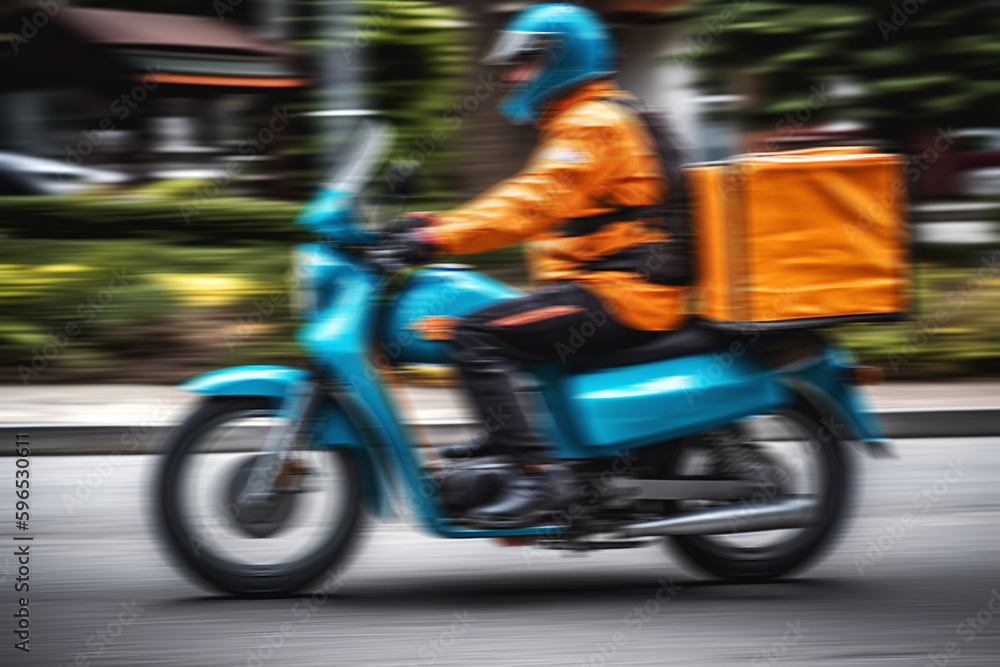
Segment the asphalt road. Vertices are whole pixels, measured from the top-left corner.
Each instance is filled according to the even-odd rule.
[[[504,548],[485,541],[447,541],[431,538],[394,523],[378,525],[330,599],[237,600],[220,597],[187,581],[165,560],[149,526],[149,486],[153,457],[36,457],[31,461],[30,654],[14,648],[16,565],[13,553],[14,457],[2,457],[0,581],[0,665],[330,665],[361,666],[453,665],[464,667],[524,665],[986,665],[1000,665],[1000,438],[900,441],[901,460],[856,459],[861,476],[854,517],[833,552],[809,571],[784,581],[762,585],[732,585],[711,581],[655,547],[572,556],[520,547]],[[91,493],[67,509],[81,482]]]

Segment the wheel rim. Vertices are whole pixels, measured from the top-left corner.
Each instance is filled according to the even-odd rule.
[[[258,455],[265,435],[277,419],[271,409],[249,409],[226,413],[202,425],[187,442],[177,470],[166,485],[166,502],[173,503],[173,532],[189,558],[197,559],[200,566],[229,574],[273,577],[304,569],[325,558],[331,547],[345,539],[352,528],[356,483],[350,461],[343,451],[335,449],[306,449],[300,452],[310,472],[304,479],[305,490],[295,495],[280,526],[273,526],[264,537],[257,537],[240,525],[239,516],[254,511],[246,497],[233,500],[233,473],[247,465]]]
[[[835,491],[831,483],[829,463],[811,421],[794,411],[788,411],[777,414],[759,417],[738,424],[742,440],[758,449],[764,460],[769,460],[773,467],[763,484],[748,497],[732,502],[680,501],[674,504],[679,511],[695,511],[715,507],[736,506],[750,513],[753,508],[792,495],[812,497],[816,505],[812,522],[797,528],[700,536],[685,538],[697,543],[700,549],[721,558],[745,560],[761,560],[779,558],[793,552],[814,541],[817,534],[827,529],[826,521]],[[707,452],[711,439],[698,438],[678,451],[674,464],[674,473],[679,476],[711,475],[713,462]]]

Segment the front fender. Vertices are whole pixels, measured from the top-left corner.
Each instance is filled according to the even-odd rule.
[[[265,396],[277,400],[279,404],[292,393],[294,389],[313,380],[311,371],[304,369],[273,365],[250,365],[216,370],[191,378],[176,388],[188,392],[214,396],[231,395]]]
[[[305,385],[313,381],[313,373],[306,369],[273,365],[250,365],[216,370],[189,379],[177,387],[181,390],[209,396],[262,396],[271,399],[274,406],[280,408]],[[317,448],[346,447],[359,471],[366,509],[374,516],[380,515],[385,506],[384,485],[376,463],[377,458],[369,447],[359,429],[342,405],[331,397],[323,402],[323,414]]]

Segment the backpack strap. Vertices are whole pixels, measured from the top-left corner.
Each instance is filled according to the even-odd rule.
[[[664,204],[653,204],[622,207],[606,213],[567,219],[562,232],[563,237],[573,237],[586,236],[599,230],[606,225],[621,221],[648,218],[658,218],[668,213],[669,209]]]
[[[606,213],[567,219],[562,227],[562,237],[576,237],[589,235],[612,223],[633,220],[648,219],[649,223],[671,234],[671,241],[657,246],[670,245],[669,252],[661,248],[654,249],[654,254],[670,256],[671,267],[664,270],[663,275],[650,277],[652,282],[674,285],[689,285],[692,281],[690,254],[690,227],[688,194],[683,170],[681,166],[683,152],[677,144],[662,115],[651,113],[639,102],[621,97],[604,97],[597,100],[615,102],[631,108],[645,125],[656,146],[662,169],[670,190],[668,199],[655,204],[621,207]],[[619,271],[638,268],[636,253],[629,252],[627,256],[621,254],[588,263],[587,270],[606,270]]]

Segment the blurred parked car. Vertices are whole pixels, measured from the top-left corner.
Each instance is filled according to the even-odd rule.
[[[131,179],[127,175],[119,172],[72,165],[66,162],[28,156],[14,153],[0,152],[0,194],[33,195],[51,195],[68,194],[79,191],[91,185],[126,182]]]
[[[952,188],[955,195],[971,197],[985,197],[1000,194],[1000,128],[979,128],[959,131],[955,133],[957,149],[961,158],[957,173],[953,176]]]
[[[911,172],[915,177],[919,168],[919,177],[914,179],[914,195],[923,199],[946,199],[962,197],[981,197],[1000,193],[1000,128],[982,128],[955,130],[942,128],[935,131],[929,131],[913,143],[910,153],[913,157]]]

